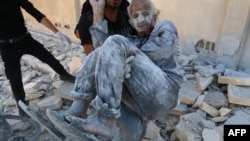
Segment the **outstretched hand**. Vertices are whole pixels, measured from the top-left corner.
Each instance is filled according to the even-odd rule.
[[[105,4],[105,0],[89,0],[93,10],[93,15],[94,13],[93,18],[93,25],[94,25],[99,22],[103,20],[104,16],[104,10]]]
[[[132,56],[128,57],[125,61],[124,74],[125,79],[126,79],[130,78],[131,74],[131,66],[130,62],[134,59],[134,56]]]

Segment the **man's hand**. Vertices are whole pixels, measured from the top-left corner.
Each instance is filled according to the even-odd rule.
[[[93,15],[94,13],[93,18],[93,25],[94,25],[99,22],[103,20],[104,16],[104,10],[105,4],[105,0],[89,0],[93,10]]]
[[[55,34],[58,39],[63,43],[67,45],[70,45],[71,43],[71,41],[69,37],[59,31],[57,32],[55,33],[57,34]]]
[[[124,73],[125,79],[126,79],[130,78],[131,74],[130,75],[131,70],[131,66],[130,62],[134,59],[134,56],[129,56],[131,57],[128,57],[125,61]]]

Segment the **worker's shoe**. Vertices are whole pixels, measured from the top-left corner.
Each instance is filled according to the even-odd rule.
[[[65,140],[85,140],[98,141],[98,139],[94,136],[90,134],[84,132],[76,128],[67,121],[65,119],[65,113],[62,113],[48,109],[47,108],[46,113],[49,119],[54,125],[57,129],[61,131],[66,137],[67,139]]]

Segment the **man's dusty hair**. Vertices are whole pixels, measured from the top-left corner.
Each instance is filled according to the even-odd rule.
[[[139,3],[145,3],[149,5],[151,9],[151,10],[155,15],[156,13],[155,7],[152,1],[150,0],[131,0],[130,4],[127,8],[127,10],[130,18],[131,16],[130,9],[134,4]]]

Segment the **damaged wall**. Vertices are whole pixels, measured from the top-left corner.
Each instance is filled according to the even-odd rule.
[[[225,19],[221,35],[217,42],[217,52],[219,56],[217,61],[221,62],[231,68],[236,68],[239,64],[238,60],[239,60],[241,56],[240,52],[240,46],[243,41],[244,41],[244,37],[243,35],[247,32],[246,28],[248,25],[248,14],[250,5],[250,1],[248,0],[230,0],[228,5]]]
[[[174,22],[178,29],[181,37],[181,40],[184,41],[191,36],[197,36],[201,39],[203,39],[214,42],[217,40],[221,33],[223,26],[226,13],[228,0],[205,0],[199,1],[201,0],[174,0],[176,1],[170,0],[152,0],[155,4],[156,8],[160,10],[160,19],[169,19]]]

